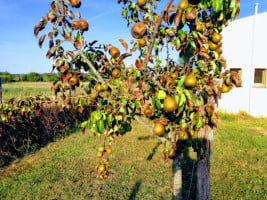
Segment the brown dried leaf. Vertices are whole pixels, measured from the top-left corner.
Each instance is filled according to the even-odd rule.
[[[48,21],[52,21],[56,20],[56,16],[57,17],[54,11],[55,10],[51,10],[47,12],[47,17]]]
[[[168,8],[167,12],[170,13],[176,11],[176,7],[173,5],[172,5]]]
[[[185,17],[186,17],[186,19],[192,20],[196,18],[196,12],[197,12],[195,8],[192,8],[189,12],[189,9],[187,9]]]
[[[236,72],[232,72],[232,77],[233,81],[236,86],[237,87],[241,87],[242,85],[242,81],[238,73]]]
[[[73,13],[71,12],[73,11],[69,11],[68,9],[67,14],[70,20],[74,20],[74,18],[75,18]]]
[[[125,83],[126,87],[131,88],[132,84],[131,78],[130,80],[128,77],[125,79]]]
[[[122,39],[118,39],[122,45],[125,49],[127,52],[128,50],[128,44]]]
[[[143,68],[143,60],[139,59],[137,59],[135,63],[136,68],[141,69]]]
[[[67,61],[63,62],[66,64],[58,67],[57,66],[57,70],[64,73],[65,72],[70,68],[70,66],[68,62]]]
[[[80,35],[81,37],[77,40],[75,40],[75,44],[74,42],[76,48],[80,49],[84,46],[85,42],[84,37]]]
[[[167,12],[164,13],[163,21],[166,23],[170,22],[169,21],[169,16]]]
[[[160,117],[159,121],[164,125],[167,125],[168,123],[168,119],[164,117]]]
[[[41,48],[44,40],[46,36],[46,34],[42,35],[39,39],[39,42],[38,43],[40,48]]]
[[[206,52],[204,52],[200,51],[199,54],[201,57],[208,59],[210,59],[210,57],[208,53]]]
[[[57,13],[59,13],[59,9],[58,2],[57,1],[53,1],[51,4],[51,8]]]
[[[214,113],[215,108],[213,107],[215,106],[209,105],[206,106],[206,111],[209,117],[210,116]]]
[[[50,59],[51,57],[55,55],[56,49],[56,47],[51,47],[48,51],[46,55],[46,58]]]
[[[54,47],[54,43],[53,40],[50,40],[49,43],[49,48],[50,48]]]
[[[58,34],[58,32],[57,28],[53,27],[53,33],[56,38]]]
[[[181,10],[177,10],[177,11],[173,19],[173,21],[175,25],[175,26],[179,26],[180,23],[182,18],[183,14]]]
[[[119,63],[126,58],[132,55],[131,53],[126,53],[122,54],[119,58],[117,62]]]
[[[75,54],[71,51],[67,51],[67,53],[70,57],[71,55],[72,60],[75,56]]]
[[[215,113],[214,113],[211,118],[211,122],[217,129],[218,117],[216,113]]]
[[[39,23],[39,24],[35,26],[34,30],[34,34],[36,38],[37,37],[39,32],[44,29],[47,22],[46,18],[44,16]]]
[[[53,38],[53,32],[49,32],[48,35],[48,37],[51,41]]]

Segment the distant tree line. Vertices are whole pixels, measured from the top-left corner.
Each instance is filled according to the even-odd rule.
[[[34,72],[31,72],[27,74],[11,74],[8,72],[0,72],[0,76],[1,80],[2,83],[15,82],[22,82],[20,81],[29,82],[47,82],[56,81],[60,81],[60,73],[51,73],[53,74],[47,73],[42,73],[42,74]],[[82,80],[85,81],[86,81],[86,79]]]

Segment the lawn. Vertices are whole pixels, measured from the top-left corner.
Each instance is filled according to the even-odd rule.
[[[134,123],[133,130],[125,136],[117,138],[112,148],[110,177],[105,181],[96,179],[95,168],[100,160],[96,157],[98,146],[97,138],[87,131],[85,137],[78,131],[67,137],[50,144],[38,151],[15,161],[5,168],[0,169],[0,199],[125,199],[172,199],[172,176],[171,161],[165,163],[163,159],[163,145],[158,143],[156,139],[139,124]],[[266,168],[267,118],[254,118],[243,113],[236,115],[224,114],[220,113],[219,127],[214,131],[214,140],[212,144],[211,171],[211,199],[240,200],[244,199],[252,200],[257,199],[261,200],[267,198],[266,189],[267,172]],[[183,196],[187,199],[195,199],[195,183],[190,184],[192,167],[195,166],[195,155],[191,151],[189,157],[184,155],[183,169],[184,189]]]

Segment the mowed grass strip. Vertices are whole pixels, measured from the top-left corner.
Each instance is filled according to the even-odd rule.
[[[214,136],[214,140],[212,144],[211,169],[211,195],[212,199],[229,200],[243,200],[260,200],[267,199],[267,147],[267,118],[255,118],[241,112],[237,115],[232,115],[220,113],[219,127],[215,131]]]
[[[96,156],[99,146],[97,138],[88,133],[84,136],[77,132],[66,138],[50,144],[34,154],[29,155],[0,170],[0,199],[156,199],[172,199],[172,176],[171,161],[164,163],[163,158],[163,144],[159,145],[157,140],[139,124],[134,123],[133,131],[122,137],[118,137],[112,147],[113,152],[110,157],[111,165],[109,180],[103,181],[96,179],[95,168],[100,160]],[[215,130],[212,146],[211,169],[211,199],[266,199],[266,153],[267,138],[266,140],[267,118],[254,118],[242,113],[238,115],[221,114],[218,129]],[[190,185],[190,177],[186,178],[184,185]],[[190,193],[195,193],[195,186],[193,182]],[[195,195],[191,194],[188,198],[192,200]],[[188,197],[188,190],[183,196]]]
[[[150,137],[150,133],[146,132],[143,127],[135,123],[133,131],[122,137],[118,137],[112,147],[112,153],[110,157],[111,165],[110,176],[107,181],[103,181],[96,179],[96,168],[100,160],[96,156],[99,146],[97,138],[88,133],[83,137],[80,132],[75,133],[69,137],[50,144],[34,154],[29,155],[20,161],[0,171],[0,199],[136,199],[171,199],[172,195],[171,190],[172,179],[171,174],[171,163],[165,163],[162,158],[163,146],[158,144],[157,139]],[[155,155],[152,151],[156,148]]]

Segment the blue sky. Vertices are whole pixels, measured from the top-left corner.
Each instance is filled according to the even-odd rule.
[[[51,72],[52,60],[47,60],[45,56],[48,49],[46,40],[41,50],[38,46],[38,39],[34,37],[33,32],[34,27],[50,8],[50,0],[0,0],[0,72],[7,71],[11,73],[24,73],[35,72],[42,73]],[[102,43],[109,43],[120,48],[123,52],[123,49],[117,39],[120,38],[127,40],[131,40],[130,31],[126,25],[126,21],[121,16],[121,5],[117,4],[117,0],[99,0],[95,1],[91,0],[82,0],[82,6],[79,10],[83,18],[85,18],[89,23],[89,31],[85,34],[86,40],[91,41],[95,39]],[[267,0],[241,0],[241,11],[238,18],[246,17],[254,14],[254,7],[255,3],[259,3],[259,13],[267,12]],[[160,4],[163,4],[167,0],[162,0]],[[179,4],[177,0],[174,0],[175,4]],[[134,60],[134,58],[126,58],[130,59]]]

